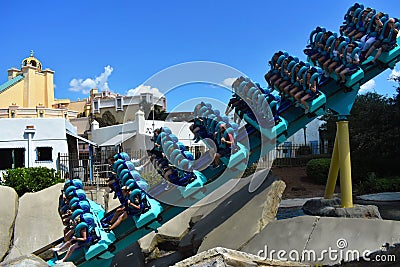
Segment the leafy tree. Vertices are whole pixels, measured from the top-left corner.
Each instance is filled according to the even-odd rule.
[[[349,117],[350,146],[352,155],[353,176],[356,180],[360,180],[364,178],[368,172],[377,172],[386,175],[394,175],[399,172],[400,168],[397,163],[400,159],[400,117],[398,95],[393,98],[388,98],[376,93],[369,93],[357,96]],[[336,124],[337,118],[331,114],[322,117],[326,122],[320,129],[325,131],[325,135],[328,139],[330,144],[333,144],[336,132]]]

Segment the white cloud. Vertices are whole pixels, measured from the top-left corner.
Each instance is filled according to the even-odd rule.
[[[109,90],[108,83],[107,83],[109,76],[113,73],[113,69],[110,65],[106,65],[108,66],[104,67],[104,72],[102,73],[98,76],[93,79],[91,78],[81,79],[80,77],[79,79],[75,78],[71,80],[69,84],[70,86],[69,90],[75,92],[80,92],[84,94],[88,94],[92,88],[97,88],[101,90],[101,91],[108,90]]]
[[[360,87],[359,94],[367,93],[367,92],[371,91],[375,88],[375,84],[376,84],[374,80],[372,79],[371,79]]]
[[[393,69],[391,73],[388,78],[389,79],[391,79],[395,77],[399,77],[400,75],[400,70]]]
[[[141,84],[135,88],[128,90],[127,95],[129,96],[133,96],[142,94],[147,93],[152,94],[157,98],[162,97],[163,95],[159,90],[158,88],[152,87],[149,85],[145,85]]]
[[[222,84],[225,86],[231,87],[233,83],[237,78],[228,78],[224,79],[224,80]]]

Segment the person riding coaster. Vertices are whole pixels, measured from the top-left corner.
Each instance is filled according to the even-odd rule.
[[[121,224],[123,220],[127,219],[130,216],[135,216],[137,217],[145,213],[151,209],[151,207],[147,199],[147,196],[145,192],[139,189],[134,189],[134,185],[130,184],[129,186],[124,186],[123,189],[127,200],[125,204],[122,208],[116,210],[116,211],[109,223],[104,223],[107,228],[105,228],[105,232],[109,232],[113,230]]]
[[[74,178],[76,179],[71,179],[67,180],[64,184],[64,190],[68,188],[70,186],[74,186],[78,189],[83,189],[83,185],[82,180]]]

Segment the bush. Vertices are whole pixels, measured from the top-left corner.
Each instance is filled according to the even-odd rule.
[[[315,182],[321,184],[326,184],[327,179],[329,171],[331,159],[327,158],[320,158],[318,159],[313,159],[308,162],[306,166],[306,170],[307,176]]]
[[[354,182],[357,183],[365,181],[366,177],[371,173],[376,173],[376,176],[381,177],[392,177],[397,176],[400,172],[400,164],[397,163],[400,162],[400,158],[392,158],[390,159],[382,158],[366,159],[358,155],[352,155],[351,161],[352,165],[352,177]]]
[[[383,192],[396,192],[400,191],[400,177],[396,176],[390,177],[377,177],[374,175],[369,175],[369,177],[363,181],[361,181],[357,188],[357,193],[361,195],[362,194],[376,193]]]
[[[55,170],[44,167],[34,167],[32,168],[21,168],[11,169],[7,170],[4,176],[4,185],[14,188],[19,196],[21,196],[27,192],[36,192],[46,188],[63,181],[60,177],[60,173]]]

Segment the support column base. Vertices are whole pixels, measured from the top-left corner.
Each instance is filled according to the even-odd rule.
[[[308,201],[304,204],[302,208],[305,214],[309,215],[325,217],[338,217],[355,218],[378,219],[382,219],[377,206],[373,205],[355,205],[351,208],[341,208],[341,198],[334,198],[332,199],[312,199]]]

